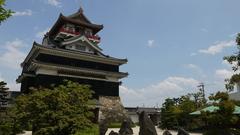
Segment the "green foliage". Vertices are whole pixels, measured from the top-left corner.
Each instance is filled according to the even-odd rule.
[[[7,97],[9,93],[8,92],[9,88],[6,87],[7,84],[3,81],[0,81],[0,132],[1,130],[0,135],[9,135],[7,134],[11,133],[11,124],[9,122],[10,119],[8,118],[6,105],[8,104],[8,99]]]
[[[0,126],[0,135],[15,135],[16,133],[20,133],[21,131],[21,129],[19,127],[19,123],[16,122],[16,117],[15,115],[9,107],[7,111],[1,113]]]
[[[5,0],[0,0],[0,25],[1,23],[2,22],[8,18],[12,15],[13,11],[9,10],[10,9],[5,9],[4,5],[5,7]]]
[[[11,124],[7,122],[5,117],[3,117],[5,118],[1,117],[0,124],[0,135],[7,135],[11,134],[12,130],[11,128]]]
[[[228,93],[229,92],[230,92],[234,90],[234,82],[230,79],[226,78],[228,79],[225,79],[225,87]]]
[[[239,32],[236,38],[237,48],[238,49],[237,53],[234,54],[229,56],[225,56],[224,59],[225,60],[226,60],[231,64],[233,64],[232,69],[234,70],[232,71],[237,71],[239,69],[240,61],[239,62],[240,58],[240,34]]]
[[[89,87],[90,86],[85,85],[81,85],[77,83],[69,81],[64,81],[64,84],[58,86],[51,89],[45,88],[35,88],[31,90],[32,92],[28,94],[19,96],[15,101],[15,105],[10,112],[14,112],[12,118],[15,122],[15,128],[21,130],[32,130],[35,135],[67,135],[74,134],[78,131],[84,130],[92,127],[91,117],[93,116],[90,111],[90,107],[93,103],[92,99],[92,92]]]
[[[198,91],[200,92],[192,93],[188,94],[189,97],[192,97],[193,100],[195,105],[195,108],[199,108],[203,107],[206,103],[206,100],[204,96],[205,94],[204,95],[203,91]]]
[[[235,84],[239,82],[240,82],[240,74],[236,74],[232,75],[230,79],[226,78],[228,79],[225,79],[226,85],[225,83],[225,87],[228,91],[229,92],[233,91],[234,87],[234,83]]]
[[[202,134],[205,135],[232,135],[230,130],[228,129],[213,129],[209,130]]]
[[[205,112],[201,112],[201,118],[205,121],[206,125],[209,129],[228,129],[236,125],[239,120],[239,118],[233,114],[235,107],[235,106],[234,102],[229,99],[229,97],[228,93],[224,92],[217,92],[216,94],[209,97],[210,100],[213,101],[212,105],[219,107],[219,110],[216,111],[216,113]]]
[[[236,38],[237,52],[234,54],[229,56],[225,56],[223,59],[228,61],[232,66],[232,69],[235,73],[238,69],[239,71],[240,61],[240,34],[239,32]],[[240,81],[240,74],[234,74],[231,78],[227,78],[226,80],[226,84],[225,86],[228,91],[233,91],[234,85],[236,83]]]
[[[0,112],[2,112],[5,108],[5,107],[8,102],[7,96],[9,95],[8,90],[10,89],[5,86],[8,84],[3,81],[0,81]]]
[[[187,128],[189,127],[190,119],[189,113],[190,113],[196,110],[195,102],[192,100],[191,100],[189,96],[183,96],[180,98],[175,98],[171,99],[169,98],[164,101],[163,106],[161,109],[161,121],[160,128],[166,129],[164,128],[172,129],[179,126]]]
[[[160,124],[160,128],[164,128],[162,129],[168,128],[172,128],[177,125],[175,115],[173,112],[175,105],[175,103],[173,99],[167,98],[163,104],[161,110],[161,114],[159,115],[161,115],[160,119],[161,117]]]
[[[230,80],[230,83],[233,83],[231,84],[236,83],[240,81],[240,74],[236,74],[232,75],[232,76]]]
[[[203,133],[203,135],[239,135],[240,134],[240,130],[238,129],[232,128],[228,129],[230,128],[226,129],[211,129]]]

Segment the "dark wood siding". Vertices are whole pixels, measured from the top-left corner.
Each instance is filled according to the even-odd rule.
[[[81,60],[69,58],[57,56],[45,54],[39,54],[37,58],[36,59],[36,60],[48,63],[64,65],[72,66],[77,67],[87,68],[99,70],[110,71],[115,72],[119,72],[119,66],[106,64],[102,63],[100,63],[88,61]]]
[[[75,82],[79,82],[81,84],[85,84],[90,85],[92,90],[95,92],[94,97],[94,98],[98,98],[98,96],[119,96],[119,83],[115,82],[110,82],[94,80],[82,79],[78,78],[64,77],[54,76],[42,75],[38,75],[34,78],[25,78],[22,83],[21,90],[22,92],[27,93],[29,92],[29,87],[37,87],[41,86],[45,87],[49,87],[53,84],[57,85],[62,83],[64,79],[66,79],[71,80]]]

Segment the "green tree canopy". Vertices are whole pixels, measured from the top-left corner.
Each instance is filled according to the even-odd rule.
[[[225,56],[223,59],[228,61],[232,66],[232,70],[235,72],[239,70],[240,62],[240,34],[239,32],[236,38],[236,41],[237,51],[233,54],[229,56]],[[240,82],[240,74],[236,74],[238,73],[234,74],[231,78],[226,78],[226,85],[225,85],[227,90],[232,91],[234,88],[234,84]]]
[[[8,101],[7,97],[9,93],[8,92],[9,88],[6,87],[7,83],[3,82],[5,81],[0,81],[0,110],[1,112],[4,108],[5,109],[6,106]]]
[[[229,99],[229,97],[228,93],[224,92],[217,92],[216,94],[209,97],[209,98],[212,102],[212,106],[213,105],[220,108],[214,113],[206,112],[201,112],[201,117],[205,122],[208,129],[209,127],[209,131],[217,129],[223,129],[227,131],[228,129],[232,128],[236,125],[239,120],[239,118],[235,115],[233,114],[235,106],[234,102],[233,101]]]
[[[161,111],[161,122],[160,127],[164,129],[165,128],[171,129],[181,126],[179,127],[183,127],[188,128],[190,121],[189,122],[190,118],[189,113],[196,110],[196,108],[195,101],[190,99],[190,96],[188,95],[184,96],[179,97],[181,98],[175,98],[169,99],[171,98],[166,99],[162,106]]]
[[[212,105],[219,107],[219,109],[216,113],[210,114],[207,115],[206,119],[208,122],[209,126],[214,127],[221,128],[228,127],[235,124],[237,121],[237,117],[234,117],[233,113],[235,108],[235,105],[233,101],[229,99],[229,97],[228,93],[224,92],[217,92],[216,94],[209,97],[210,100],[213,101]]]
[[[6,123],[7,113],[6,115],[7,110],[6,110],[8,102],[8,97],[9,93],[8,90],[10,89],[5,86],[8,84],[3,81],[0,81],[0,135],[7,135],[7,133],[11,132],[9,131],[9,127],[7,126],[10,126]]]
[[[27,130],[32,130],[35,135],[69,135],[74,134],[78,131],[84,130],[92,125],[91,119],[92,115],[90,109],[93,104],[93,100],[91,100],[93,92],[90,89],[88,85],[81,85],[77,83],[69,81],[64,81],[64,84],[58,86],[51,89],[45,88],[34,88],[31,93],[19,96],[15,102],[15,106],[13,107],[11,112],[15,112],[12,116],[14,122],[12,126],[16,131]]]
[[[13,11],[10,10],[5,8],[5,0],[0,0],[0,25],[1,23],[2,22],[8,18],[12,15]]]

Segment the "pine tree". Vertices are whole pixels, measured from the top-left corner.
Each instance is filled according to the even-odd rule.
[[[8,97],[9,93],[8,90],[10,89],[5,86],[8,84],[3,81],[0,81],[0,111],[1,111],[5,110],[8,103]]]

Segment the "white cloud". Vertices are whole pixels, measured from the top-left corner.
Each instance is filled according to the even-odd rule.
[[[191,53],[190,56],[196,56],[198,54],[196,53]]]
[[[233,75],[233,71],[232,70],[222,69],[217,69],[215,72],[216,77],[221,80],[224,80],[231,77]]]
[[[42,31],[37,32],[35,36],[40,39],[44,37],[43,36],[49,31],[49,28],[47,28]]]
[[[5,87],[9,88],[10,91],[20,91],[20,84],[18,84],[15,82],[9,82],[4,79],[1,74],[0,72],[0,81],[3,81],[7,83],[7,86]]]
[[[21,11],[17,11],[12,15],[15,16],[31,16],[32,14],[32,10],[28,9],[24,11],[19,12]]]
[[[231,34],[228,36],[232,38],[237,36],[238,32]]]
[[[204,78],[207,77],[204,73],[202,69],[198,66],[194,64],[185,64],[184,67],[193,71],[199,75],[197,76],[200,76]]]
[[[223,49],[229,47],[233,46],[235,43],[235,41],[231,40],[229,41],[225,41],[219,42],[213,45],[206,49],[202,49],[197,52],[207,54],[214,55],[218,53],[222,52]]]
[[[227,60],[223,60],[222,63],[222,64],[227,66],[228,67],[236,67],[237,66],[237,62],[232,62],[232,64],[230,64]]]
[[[6,51],[1,54],[0,55],[0,61],[1,65],[0,66],[8,67],[9,68],[14,69],[18,69],[20,68],[20,64],[24,59],[26,55],[24,55],[26,54],[19,49],[25,46],[25,45],[22,40],[17,39],[13,41],[9,41],[5,43],[4,47]]]
[[[187,67],[185,68],[196,69],[198,69],[196,70],[200,69],[197,65],[193,64],[187,64],[183,66]]]
[[[231,65],[227,60],[223,60],[222,63],[223,65],[230,66]]]
[[[203,32],[207,32],[209,31],[205,28],[204,28],[199,29]]]
[[[7,82],[7,87],[8,87],[10,91],[20,91],[21,84],[17,84],[16,82],[9,82],[8,84]]]
[[[0,75],[0,81],[4,81],[4,80],[1,74]]]
[[[154,42],[156,41],[152,40],[148,40],[148,42],[147,46],[151,48],[154,47]]]
[[[47,0],[47,3],[53,6],[61,7],[61,3],[60,0]]]
[[[163,103],[165,99],[169,97],[178,96],[192,92],[196,87],[198,84],[200,82],[192,78],[176,77],[168,77],[168,78],[156,84],[151,85],[141,89],[132,89],[125,86],[120,86],[120,95],[125,106],[138,106],[144,104],[148,105],[146,106],[152,106],[157,104],[155,103],[161,104]]]

